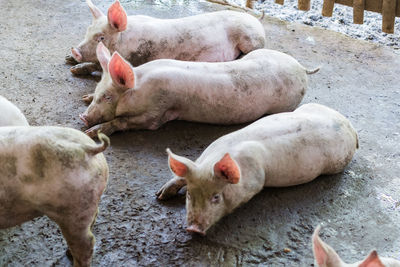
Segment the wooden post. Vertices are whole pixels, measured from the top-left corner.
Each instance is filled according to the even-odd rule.
[[[253,0],[246,0],[246,7],[249,8],[253,9]]]
[[[356,24],[363,24],[364,20],[364,14],[365,0],[353,0],[353,22]]]
[[[275,3],[278,4],[283,5],[284,4],[284,0],[275,0]]]
[[[310,0],[298,0],[298,9],[301,10],[306,11],[310,10]]]
[[[382,5],[382,31],[388,33],[393,33],[394,31],[395,18],[396,10],[396,0],[383,0]]]
[[[323,16],[330,17],[332,16],[335,0],[324,0],[322,14]]]

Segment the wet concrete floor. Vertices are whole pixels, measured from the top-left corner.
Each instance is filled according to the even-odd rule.
[[[400,259],[400,74],[400,57],[394,50],[349,38],[337,33],[295,24],[289,24],[265,17],[264,23],[268,41],[266,46],[292,55],[308,68],[322,65],[321,71],[310,77],[309,89],[302,103],[317,102],[334,108],[349,118],[359,133],[360,147],[351,163],[341,175],[320,177],[308,184],[286,188],[267,188],[243,206],[211,228],[206,237],[193,236],[185,232],[185,210],[183,197],[167,202],[158,202],[154,194],[171,176],[168,169],[165,148],[170,147],[176,153],[195,159],[207,145],[220,136],[243,126],[220,126],[183,122],[172,122],[156,131],[134,131],[114,134],[111,138],[112,146],[105,152],[110,168],[109,185],[101,201],[100,212],[94,231],[96,238],[96,249],[93,261],[93,266],[312,266],[313,261],[310,238],[313,230],[319,223],[323,223],[322,238],[334,247],[345,261],[352,262],[361,259],[375,247],[381,255]],[[95,90],[95,80],[73,77],[63,59],[70,47],[80,42],[92,18],[84,1],[62,0],[25,0],[21,1],[0,1],[0,93],[20,107],[32,125],[59,125],[84,129],[78,117],[86,108],[80,97]],[[13,228],[0,231],[0,266],[71,266],[65,255],[66,245],[57,226],[45,216]],[[144,14],[166,18],[172,18],[228,8],[200,1],[143,1],[121,1],[129,14]],[[105,11],[112,1],[93,1]]]

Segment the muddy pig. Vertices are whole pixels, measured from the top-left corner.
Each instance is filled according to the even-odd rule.
[[[12,127],[5,126],[0,128],[0,229],[15,226],[39,216],[46,215],[58,224],[69,247],[69,252],[73,258],[74,266],[90,266],[95,240],[91,230],[98,212],[98,203],[107,183],[108,177],[108,166],[102,152],[109,146],[109,138],[102,134],[97,135],[102,143],[98,144],[81,132],[70,128],[54,127],[26,127],[22,126]]]
[[[106,17],[90,0],[86,0],[93,16],[93,22],[88,28],[84,39],[76,48],[72,48],[72,56],[78,62],[97,62],[96,53],[96,46],[101,40],[111,52],[117,51],[133,65],[137,66],[150,61],[164,58],[191,61],[220,62],[233,60],[242,54],[246,54],[256,49],[263,48],[265,44],[265,33],[262,25],[257,18],[245,13],[232,11],[222,11],[175,19],[161,19],[140,15],[128,16],[118,0],[110,6]],[[90,64],[84,63],[70,68],[74,74],[89,74],[96,69]]]
[[[17,107],[12,103],[2,96],[0,94],[0,127],[3,126],[27,126],[29,125],[26,118],[25,117],[18,107]]]
[[[320,239],[319,233],[321,226],[318,226],[315,230],[312,237],[313,251],[314,252],[315,266],[320,267],[400,267],[400,261],[391,258],[379,257],[376,251],[374,250],[363,260],[352,264],[348,264],[344,262],[339,256],[334,249]]]
[[[291,186],[309,182],[320,175],[329,174],[335,174],[341,172],[350,161],[357,147],[357,134],[348,120],[339,113],[327,107],[317,104],[304,104],[293,112],[281,113],[265,117],[242,129],[221,137],[212,143],[195,162],[181,156],[177,156],[167,149],[169,157],[169,166],[175,177],[165,184],[157,193],[159,199],[166,199],[177,194],[182,187],[187,185],[186,203],[188,231],[203,234],[222,217],[231,212],[240,205],[248,201],[265,187],[272,187]]]
[[[87,126],[94,126],[85,132],[90,136],[99,130],[108,135],[114,132],[129,129],[146,129],[155,130],[165,123],[172,120],[181,120],[217,124],[237,124],[252,121],[264,115],[294,110],[302,100],[307,88],[307,74],[314,73],[319,69],[308,71],[290,56],[280,52],[266,49],[260,49],[251,52],[239,60],[215,63],[182,61],[167,59],[156,60],[134,68],[115,51],[111,59],[106,47],[99,43],[98,48],[98,55],[103,71],[102,79],[97,85],[93,101],[85,112],[80,117]],[[86,96],[88,103],[92,97]]]

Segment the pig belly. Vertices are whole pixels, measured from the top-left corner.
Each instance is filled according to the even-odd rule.
[[[22,223],[43,215],[42,213],[24,205],[25,204],[16,204],[15,202],[12,209],[4,209],[3,207],[3,203],[9,200],[1,199],[0,200],[0,229],[3,229],[11,227],[22,224]]]

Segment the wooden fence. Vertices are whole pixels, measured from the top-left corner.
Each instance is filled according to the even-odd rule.
[[[334,4],[336,3],[348,6],[353,7],[353,22],[357,24],[363,24],[364,20],[364,10],[376,12],[382,14],[382,31],[388,33],[394,33],[395,17],[400,17],[400,0],[324,0],[322,12],[323,16],[331,17],[333,12]],[[310,0],[298,0],[298,9],[306,11],[310,9]],[[246,0],[246,7],[251,8],[253,7],[253,0]],[[275,0],[275,3],[283,5],[285,0]]]

